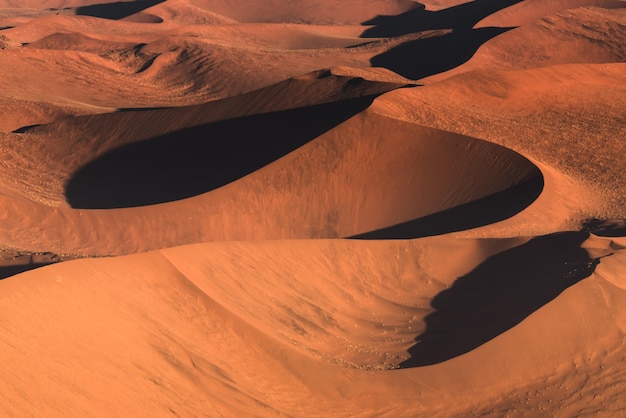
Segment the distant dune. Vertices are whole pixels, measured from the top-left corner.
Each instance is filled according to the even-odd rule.
[[[616,0],[425,0],[273,1],[173,0],[103,1],[74,0],[0,1],[0,362],[0,416],[158,416],[437,417],[626,416],[626,177],[626,2]]]

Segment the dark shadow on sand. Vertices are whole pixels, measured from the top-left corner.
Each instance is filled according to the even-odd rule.
[[[590,276],[600,262],[600,258],[592,259],[580,245],[590,236],[586,231],[559,233],[535,238],[523,245],[492,256],[468,274],[456,280],[450,288],[438,294],[430,305],[436,310],[425,318],[426,330],[416,338],[416,344],[408,350],[411,358],[400,364],[402,368],[425,366],[440,363],[469,352],[514,327],[534,312],[554,299],[569,287]]]
[[[590,232],[598,236],[607,237],[622,237],[626,236],[626,219],[603,219],[593,218],[583,222],[583,230]]]
[[[32,270],[52,264],[55,262],[51,262],[49,263],[36,263],[26,264],[7,266],[0,266],[0,280],[28,271]]]
[[[28,132],[28,131],[37,127],[41,126],[41,124],[34,124],[32,125],[24,126],[16,129],[11,132],[13,133],[22,134]]]
[[[455,31],[451,33],[408,41],[371,58],[371,65],[377,67],[384,67],[410,79],[416,80],[447,71],[457,67],[470,60],[480,46],[489,40],[513,28],[500,28],[490,27],[488,28],[472,29],[464,31]]]
[[[438,11],[427,11],[423,5],[396,16],[378,16],[362,24],[370,27],[361,34],[361,38],[386,38],[437,30],[443,32],[426,34],[421,38],[409,40],[374,57],[370,61],[372,66],[386,68],[410,79],[416,80],[453,69],[468,61],[483,43],[513,28],[509,27],[488,27],[472,29],[478,22],[492,14],[518,3],[524,0],[477,0]]]
[[[541,173],[538,168],[535,175],[531,179],[505,190],[468,203],[413,220],[389,227],[349,237],[356,239],[411,239],[437,235],[465,230],[491,224],[509,218],[522,211],[536,200],[543,190],[544,182]]]
[[[367,108],[377,95],[360,98],[220,121],[175,132],[151,139],[130,144],[111,151],[89,163],[74,174],[66,186],[66,197],[70,205],[75,208],[103,209],[142,206],[178,200],[213,190],[236,180],[278,159]]]
[[[470,30],[480,21],[494,13],[525,0],[477,0],[437,11],[426,11],[424,5],[417,3],[418,7],[401,14],[393,16],[380,15],[361,24],[370,27],[362,33],[361,38],[374,38],[393,37],[430,30],[451,29],[458,32]]]
[[[118,20],[123,19],[149,8],[164,2],[166,0],[136,0],[134,1],[107,3],[78,7],[75,14],[80,15],[89,16],[113,20]]]
[[[0,251],[0,280],[25,272],[73,258],[74,257],[67,258],[61,257],[53,253],[48,252],[38,253],[31,253],[4,251]]]

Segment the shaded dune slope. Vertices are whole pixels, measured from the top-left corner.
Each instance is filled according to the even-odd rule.
[[[75,11],[77,15],[83,15],[115,20],[126,19],[135,15],[140,14],[146,9],[150,8],[166,1],[167,0],[138,0],[140,1],[128,2],[116,2],[90,5],[78,7]],[[138,22],[142,22],[142,19],[136,19],[137,15],[132,21]],[[160,19],[149,23],[161,23]]]
[[[25,249],[34,244],[23,237],[38,236],[39,241],[55,247],[55,252],[75,254],[115,254],[209,240],[341,237],[354,235],[398,224],[480,199],[519,186],[520,198],[506,204],[506,195],[501,197],[503,213],[518,211],[533,201],[542,189],[541,174],[533,164],[514,152],[485,142],[362,112],[322,133],[320,128],[351,110],[341,101],[342,112],[332,103],[235,119],[221,118],[203,108],[171,109],[85,117],[72,123],[62,122],[6,137],[6,150],[15,156],[4,161],[14,176],[3,180],[6,207],[30,216],[5,219],[6,236],[13,236],[13,247]],[[332,76],[291,81],[294,90],[313,85],[346,83],[345,97],[398,86]],[[80,206],[110,208],[177,199],[205,191],[217,187],[214,191],[163,205],[93,211],[67,208],[64,199],[84,199]],[[251,109],[269,109],[281,102],[269,90],[245,99]],[[468,225],[502,218],[502,212],[494,211],[486,218],[479,214]],[[168,126],[173,132],[151,140],[148,127],[158,132],[161,126]],[[178,183],[158,176],[169,167],[176,169]],[[139,165],[140,171],[133,172],[134,161],[148,153],[151,163]],[[289,150],[300,147],[279,159],[277,144]],[[243,155],[242,143],[259,151]],[[219,120],[205,124],[193,114]],[[239,161],[237,172],[229,168],[233,157]],[[41,177],[41,164],[48,164],[47,177]],[[177,228],[152,228],[158,225],[177,225]],[[280,140],[269,147],[266,137]],[[238,146],[224,145],[225,136],[230,141]],[[176,157],[189,162],[177,166]],[[115,173],[132,173],[129,179]],[[232,102],[237,112],[247,112]],[[111,124],[111,119],[119,119],[123,124]],[[43,219],[48,219],[45,230],[41,229]],[[282,118],[283,125],[277,128],[276,121]],[[227,113],[228,101],[220,108]],[[332,109],[333,118],[323,114]],[[177,125],[191,127],[177,131]],[[186,120],[174,118],[185,113]],[[139,134],[133,142],[132,130]],[[252,143],[251,133],[259,134]],[[445,233],[445,220],[439,225]],[[162,125],[152,125],[149,120],[157,121]],[[51,137],[63,138],[51,143]],[[90,195],[89,187],[98,189]],[[134,119],[143,124],[128,123]],[[34,159],[25,162],[24,155]]]
[[[79,0],[0,0],[0,132],[0,189],[0,388],[1,416],[122,416],[134,411],[149,416],[465,417],[625,415],[626,357],[626,181],[624,177],[626,86],[624,1],[607,0],[431,0],[305,1],[145,0],[134,2]]]
[[[473,70],[490,68],[521,69],[568,63],[599,63],[620,62],[624,60],[624,23],[626,6],[622,1],[608,4],[593,2],[574,2],[549,6],[544,14],[536,8],[531,9],[537,14],[529,15],[522,21],[498,16],[526,3],[517,1],[501,2],[469,2],[434,11],[418,8],[396,16],[381,16],[363,23],[368,25],[361,37],[394,37],[401,42],[371,58],[371,65],[388,68],[411,79],[425,79],[429,82],[438,81],[456,74]],[[478,25],[475,24],[484,16],[490,16]],[[519,45],[525,46],[520,52]],[[436,31],[428,36],[428,31]]]
[[[362,37],[367,38],[392,37],[430,30],[449,29],[459,32],[467,31],[472,28],[481,20],[499,11],[521,2],[523,0],[508,0],[504,1],[496,1],[468,2],[436,11],[426,10],[424,5],[400,14],[392,16],[378,16],[362,23],[366,26],[371,26],[362,33]],[[450,55],[454,55],[454,51],[450,51]]]
[[[330,32],[324,28],[290,24],[282,25],[209,25],[181,26],[173,22],[150,26],[143,30],[133,23],[82,16],[52,15],[16,22],[7,21],[2,37],[10,47],[1,54],[2,93],[0,101],[8,103],[15,109],[0,122],[0,129],[10,131],[26,126],[50,122],[53,114],[68,115],[110,112],[112,108],[180,106],[243,93],[321,68],[339,66],[366,67],[372,54],[386,47],[382,45],[375,50],[346,48],[363,42],[358,39],[359,30]],[[41,78],[43,72],[50,76]]]
[[[200,244],[153,253],[103,260],[80,260],[38,270],[0,282],[7,306],[18,304],[30,314],[8,317],[1,326],[12,330],[10,344],[24,347],[18,351],[3,338],[2,361],[16,366],[3,371],[3,382],[12,381],[12,388],[3,389],[12,401],[3,405],[3,411],[43,413],[69,401],[76,416],[96,408],[104,414],[117,414],[140,400],[151,414],[178,413],[289,415],[413,416],[426,413],[447,416],[480,410],[490,398],[507,399],[510,408],[524,404],[516,391],[521,382],[541,381],[530,405],[545,392],[568,413],[574,410],[567,387],[578,385],[585,376],[567,372],[569,362],[597,368],[596,384],[607,392],[597,400],[586,389],[578,393],[593,407],[612,399],[612,409],[625,407],[614,387],[617,377],[599,367],[603,361],[624,358],[622,329],[615,327],[614,318],[623,314],[624,291],[601,277],[624,260],[622,248],[616,241],[576,234],[565,234],[533,239],[451,241],[437,237],[413,242],[305,241]],[[424,344],[438,353],[448,344],[456,351],[459,346],[444,335],[458,336],[466,347],[472,347],[483,330],[484,341],[466,354],[447,351],[452,360],[430,366],[374,373],[363,370],[394,367],[410,353],[413,365],[431,361]],[[467,296],[473,286],[490,291],[480,302],[485,311],[474,312],[475,299]],[[500,322],[510,324],[494,333],[481,315],[497,315]],[[26,385],[39,387],[40,404],[25,402]],[[515,275],[532,270],[545,280],[521,284]],[[538,264],[510,265],[505,259],[533,255]],[[462,402],[441,402],[442,391]],[[416,335],[420,338],[419,349],[408,349]],[[555,262],[542,269],[542,256]],[[85,373],[68,373],[68,367],[84,369]],[[478,389],[484,394],[479,400],[471,394]],[[473,340],[461,336],[474,329]],[[73,345],[66,344],[77,335],[81,338]],[[555,364],[560,373],[547,372]],[[55,384],[49,384],[47,376],[55,376]],[[90,321],[80,320],[88,310]],[[384,393],[386,402],[375,401]],[[449,310],[451,299],[457,308]]]
[[[467,194],[460,198],[462,203],[541,176],[537,170],[522,158],[477,140],[423,130],[410,125],[398,126],[406,133],[393,139],[385,137],[384,132],[396,127],[394,122],[361,117],[332,129],[364,108],[370,100],[366,97],[352,101],[344,101],[221,121],[148,139],[115,149],[87,163],[73,174],[64,191],[69,204],[76,208],[109,208],[147,205],[190,197],[221,187],[252,173],[315,138],[322,147],[321,155],[315,155],[319,146],[306,148],[292,156],[302,161],[308,160],[311,167],[319,166],[325,158],[331,169],[346,160],[345,164],[356,165],[358,160],[349,153],[357,153],[364,159],[360,165],[367,168],[366,154],[371,150],[376,159],[398,161],[398,155],[408,147],[419,151],[404,168],[407,177],[415,181],[404,192],[409,197],[415,189],[415,205],[395,203],[389,207],[423,206],[426,213],[439,210],[458,202],[457,194]],[[296,173],[296,164],[291,163],[291,181],[298,182],[298,177],[310,177],[309,173]],[[428,162],[439,155],[441,171]],[[426,178],[425,172],[438,180],[434,183],[418,180]],[[394,175],[387,169],[379,172],[397,179],[401,171]],[[346,174],[334,173],[335,181],[346,177],[349,169],[345,169]],[[529,192],[530,200],[539,193],[533,190]],[[345,183],[345,190],[355,189],[349,183]],[[461,178],[464,185],[456,187]],[[319,136],[327,131],[329,135]]]
[[[506,32],[516,23],[503,18],[488,27],[471,28],[483,16],[496,16],[525,2],[466,2],[435,11],[425,10],[413,2],[371,2],[352,9],[349,17],[332,11],[339,7],[328,1],[303,4],[264,6],[262,14],[253,3],[190,2],[183,0],[168,0],[163,2],[156,1],[70,4],[55,5],[62,14],[2,19],[4,43],[11,46],[0,66],[6,97],[0,97],[0,101],[17,108],[0,123],[0,129],[7,131],[48,122],[60,117],[108,112],[115,108],[185,105],[239,94],[320,68],[337,66],[364,67],[373,66],[387,68],[409,78],[418,79],[450,70],[466,62],[485,42]],[[545,55],[530,48],[527,67],[560,62],[572,62],[575,53],[587,54],[591,62],[606,61],[617,53],[599,45],[593,37],[589,42],[578,42],[580,47],[546,62]],[[212,10],[217,17],[220,11],[239,18],[241,14],[258,17],[241,24],[230,18],[193,21],[193,16]],[[618,6],[590,1],[559,3],[548,8],[550,12],[585,5]],[[123,15],[140,20],[151,14],[164,22],[156,24],[144,24],[114,19]],[[298,14],[319,17],[303,23]],[[22,85],[19,93],[10,94],[16,84]],[[134,94],[133,85],[141,85],[141,94]],[[54,102],[44,104],[52,92],[55,97]],[[45,71],[51,77],[44,79],[37,75]],[[342,4],[340,10],[350,9],[347,4]],[[94,17],[90,15],[106,15],[111,18]],[[503,41],[505,55],[509,44]],[[141,13],[127,14],[141,8]]]
[[[625,135],[624,110],[626,103],[626,65],[622,63],[609,64],[564,65],[523,71],[479,71],[463,74],[424,88],[405,90],[401,96],[392,91],[375,102],[372,108],[377,113],[457,133],[486,139],[512,149],[559,172],[560,181],[575,182],[584,187],[575,194],[561,195],[559,205],[564,209],[570,206],[575,213],[570,214],[581,221],[586,217],[623,218],[623,177],[615,175],[614,167],[622,166],[619,160],[624,153],[624,141],[614,140]],[[448,114],[454,114],[456,118],[447,118]]]
[[[533,21],[507,32],[480,46],[471,57],[462,65],[452,67],[451,71],[442,72],[423,81],[429,83],[444,79],[457,74],[478,69],[528,69],[554,65],[578,63],[608,63],[623,62],[626,58],[626,50],[624,46],[626,39],[626,3],[620,8],[613,9],[591,8],[579,8],[545,16],[541,19]],[[523,49],[519,50],[519,45],[526,45]],[[485,30],[489,28],[480,28],[473,31]]]

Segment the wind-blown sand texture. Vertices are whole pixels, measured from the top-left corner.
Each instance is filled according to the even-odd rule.
[[[0,0],[0,403],[0,417],[216,416],[377,417],[626,416],[626,2],[617,0],[433,0],[259,1],[193,0]]]

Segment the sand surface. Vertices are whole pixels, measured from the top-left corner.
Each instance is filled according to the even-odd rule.
[[[445,417],[626,416],[626,70],[626,2],[618,0],[424,0],[269,1],[179,0],[104,1],[100,0],[0,0],[0,363],[0,417],[220,416],[369,417]]]

